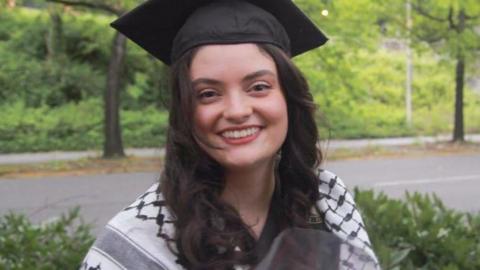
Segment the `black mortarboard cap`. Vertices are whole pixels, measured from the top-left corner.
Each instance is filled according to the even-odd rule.
[[[292,57],[322,45],[329,39],[321,32],[291,0],[148,0],[131,11],[125,14],[112,23],[113,27],[160,60],[169,65],[176,60],[186,51],[196,46],[209,44],[264,43],[271,43],[281,48]]]

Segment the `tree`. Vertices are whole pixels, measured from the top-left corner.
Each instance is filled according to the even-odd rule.
[[[61,10],[56,6],[48,6],[49,15],[51,24],[48,33],[46,45],[47,49],[47,56],[48,60],[58,59],[63,53],[63,23],[61,14],[62,14]]]
[[[453,141],[458,142],[464,141],[464,125],[463,106],[464,102],[463,98],[466,66],[469,61],[469,57],[477,52],[480,48],[480,33],[474,29],[480,25],[480,9],[477,1],[473,0],[453,1],[433,1],[417,0],[412,3],[412,8],[421,18],[413,30],[415,34],[420,40],[428,42],[431,46],[441,53],[453,58],[455,62],[455,93]]]
[[[126,37],[118,32],[115,32],[111,46],[111,51],[107,74],[106,89],[104,95],[104,142],[103,155],[105,158],[120,157],[125,156],[124,152],[121,133],[120,120],[120,92],[122,87],[121,72],[123,70],[126,53]],[[122,15],[126,10],[136,3],[136,1],[107,0],[46,0],[48,1],[66,5],[86,8],[103,12],[113,15],[118,16]]]
[[[317,51],[315,63],[311,67],[320,66],[322,73],[328,74],[324,79],[320,89],[334,89],[333,93],[323,94],[322,100],[333,99],[344,88],[352,90],[345,97],[353,95],[359,100],[369,94],[361,91],[369,86],[364,85],[365,78],[356,79],[357,73],[349,71],[360,63],[347,64],[355,60],[355,50],[374,52],[378,50],[379,41],[386,37],[411,37],[413,47],[420,51],[426,49],[425,43],[443,60],[457,63],[455,70],[455,92],[457,97],[455,103],[455,111],[453,135],[453,141],[463,141],[463,84],[468,66],[474,57],[480,50],[480,21],[478,17],[480,13],[480,7],[477,0],[411,0],[413,7],[413,28],[409,34],[405,21],[405,0],[388,0],[384,1],[362,0],[357,1],[339,0],[296,0],[295,3],[301,6],[330,37],[329,45],[322,49]],[[330,14],[326,17],[321,14],[322,9],[328,9]],[[463,55],[463,61],[456,61]],[[310,73],[308,67],[306,73]]]

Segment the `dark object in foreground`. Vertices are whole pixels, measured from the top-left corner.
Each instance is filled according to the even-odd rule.
[[[354,246],[332,234],[327,232],[318,230],[294,228],[283,231],[275,240],[270,250],[263,260],[255,267],[255,270],[285,270],[289,269],[304,270],[327,270],[350,269],[354,270],[359,269],[366,270],[375,269],[379,269],[375,259],[368,255],[365,251]]]

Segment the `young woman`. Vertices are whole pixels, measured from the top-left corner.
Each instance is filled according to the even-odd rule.
[[[339,178],[329,172],[319,169],[322,159],[321,151],[317,147],[319,137],[313,115],[315,107],[305,79],[290,59],[291,56],[319,46],[326,42],[326,38],[289,0],[229,1],[193,1],[151,0],[116,21],[113,26],[171,67],[171,101],[165,165],[159,184],[153,186],[130,206],[113,218],[87,255],[83,267],[88,269],[230,269],[255,266],[264,258],[276,237],[288,228],[303,228],[328,232],[344,239],[374,258],[361,218],[350,195]]]

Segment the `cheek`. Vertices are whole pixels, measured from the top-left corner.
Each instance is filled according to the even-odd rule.
[[[270,124],[271,128],[269,134],[270,141],[273,146],[277,147],[283,143],[286,137],[288,130],[288,112],[286,103],[283,96],[277,99],[270,102],[266,102],[262,104],[262,110],[261,114],[264,116],[266,121]]]
[[[265,104],[268,111],[268,115],[270,116],[272,122],[276,123],[279,127],[280,128],[284,128],[285,130],[288,126],[288,112],[286,103],[283,97],[279,97],[276,101],[269,104]]]
[[[279,120],[280,123],[279,124],[282,131],[283,139],[285,139],[288,129],[288,113],[286,105],[283,108],[282,106],[282,110],[278,112]]]
[[[208,111],[196,108],[194,112],[193,123],[193,131],[196,142],[201,149],[208,153],[211,148],[206,146],[209,144],[208,136],[213,128],[213,124],[209,115]]]
[[[198,107],[195,109],[194,116],[194,128],[198,135],[206,135],[205,133],[208,131],[213,129],[215,121],[215,115],[214,111],[205,109],[207,108]]]

